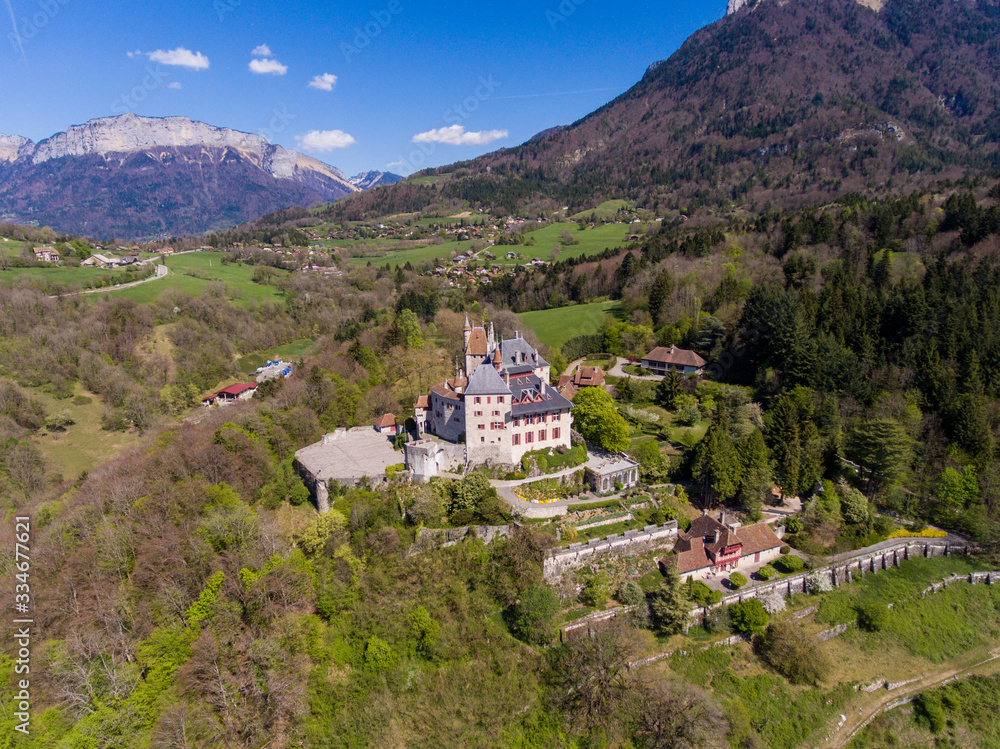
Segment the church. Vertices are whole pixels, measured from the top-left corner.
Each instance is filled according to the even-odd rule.
[[[492,322],[488,328],[471,326],[467,317],[464,328],[464,367],[457,367],[455,377],[432,387],[428,396],[420,396],[415,406],[415,420],[420,431],[451,442],[466,444],[466,464],[517,464],[525,453],[535,450],[571,446],[572,403],[550,386],[550,364],[518,333],[511,339],[497,341]]]

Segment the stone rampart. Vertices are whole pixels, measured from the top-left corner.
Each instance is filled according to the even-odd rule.
[[[670,521],[662,525],[647,526],[641,530],[629,530],[620,535],[613,534],[601,539],[593,539],[585,543],[573,543],[566,549],[551,550],[543,561],[543,576],[547,582],[559,577],[567,572],[581,567],[599,557],[608,555],[625,556],[637,555],[676,541],[678,530],[677,521]]]
[[[852,582],[857,578],[894,567],[898,567],[903,561],[921,556],[931,557],[970,553],[970,546],[950,545],[944,542],[909,539],[901,539],[898,543],[882,548],[863,551],[851,557],[820,567],[725,595],[719,603],[707,607],[693,609],[691,613],[691,626],[700,623],[709,612],[717,608],[773,593],[785,598],[798,593],[810,592],[814,585],[835,587]],[[617,614],[628,613],[635,606],[615,608],[609,612],[599,612],[569,623],[563,627],[563,631],[568,632],[612,618]],[[1000,581],[1000,572],[979,572],[957,577],[953,582],[963,581],[992,584]],[[588,557],[582,557],[578,560],[566,560],[579,566],[586,563]],[[943,587],[943,582],[930,587],[925,593]],[[575,567],[566,566],[558,574]]]

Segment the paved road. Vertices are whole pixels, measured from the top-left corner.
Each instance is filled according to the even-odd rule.
[[[50,298],[55,298],[67,296],[104,293],[129,288],[168,276],[168,266],[159,263],[156,267],[156,274],[147,278],[141,280],[109,287],[104,287],[96,289],[91,289],[59,295],[51,295]]]
[[[611,368],[609,374],[618,377],[631,377],[635,379],[658,382],[662,380],[662,376],[652,375],[635,375],[627,373],[622,369],[623,365],[629,364],[629,360],[622,357],[618,357],[615,366]]]

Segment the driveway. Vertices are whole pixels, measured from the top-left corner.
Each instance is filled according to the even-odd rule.
[[[628,373],[623,370],[623,365],[629,364],[629,360],[622,357],[618,357],[615,366],[611,368],[609,374],[618,377],[631,377],[635,379],[657,382],[663,380],[662,376],[652,375],[633,375]]]

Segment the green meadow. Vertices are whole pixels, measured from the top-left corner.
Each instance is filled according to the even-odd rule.
[[[254,283],[252,279],[254,266],[239,264],[222,264],[222,254],[210,252],[196,252],[169,256],[165,262],[170,271],[167,277],[155,280],[127,289],[109,292],[105,295],[96,294],[92,297],[126,298],[141,303],[153,301],[165,290],[172,288],[195,296],[199,294],[211,283],[224,283],[228,288],[229,294],[236,304],[244,306],[255,300],[276,298],[280,292],[273,286]]]
[[[543,343],[556,348],[560,348],[572,337],[598,332],[604,317],[609,314],[616,315],[620,310],[620,303],[612,301],[576,305],[524,313],[520,315],[526,324],[533,329]]]

